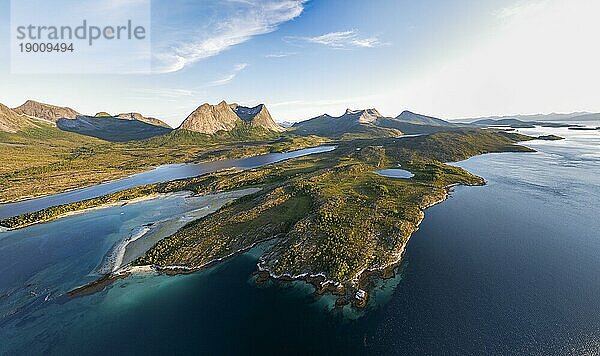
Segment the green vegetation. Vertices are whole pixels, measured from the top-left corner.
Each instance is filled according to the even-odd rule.
[[[163,191],[161,186],[156,185],[150,185],[128,189],[100,197],[62,205],[53,206],[36,212],[24,214],[2,220],[0,220],[0,225],[9,228],[21,228],[32,224],[51,220],[69,213],[82,210],[101,206],[107,204],[122,202],[137,198],[146,196],[157,193],[165,193],[168,191]]]
[[[163,126],[159,126],[138,120],[123,119],[111,116],[100,116],[93,117],[80,115],[73,119],[59,119],[56,123],[58,128],[65,131],[71,132],[93,137],[112,142],[125,142],[142,140],[171,133],[172,129]]]
[[[237,137],[216,137],[183,131],[174,131],[170,134],[141,141],[122,143],[112,143],[91,137],[63,131],[49,124],[40,123],[38,128],[25,129],[13,134],[0,132],[0,154],[2,158],[0,166],[0,202],[8,202],[30,197],[52,194],[71,189],[84,187],[119,178],[150,169],[155,166],[170,163],[194,162],[226,158],[239,158],[263,153],[293,150],[321,144],[327,140],[315,137],[279,136],[257,136],[251,141],[249,137],[243,138],[240,132],[236,133]]]
[[[200,267],[250,247],[259,242],[277,238],[277,242],[261,259],[260,266],[275,276],[291,276],[324,274],[326,279],[344,286],[347,291],[353,291],[364,282],[366,271],[382,270],[398,262],[405,245],[423,217],[423,210],[447,197],[447,186],[454,184],[481,185],[484,181],[460,168],[444,164],[440,161],[456,161],[486,152],[531,151],[513,143],[529,138],[518,134],[476,130],[400,139],[357,140],[340,142],[337,150],[312,156],[307,156],[243,172],[229,171],[171,183],[170,190],[184,189],[200,192],[229,190],[261,185],[261,191],[233,202],[216,213],[187,225],[175,234],[162,240],[134,264],[143,265]],[[411,179],[397,179],[382,177],[372,172],[378,169],[398,165],[413,172],[416,176]]]
[[[240,252],[264,241],[275,239],[275,244],[261,257],[260,268],[275,277],[323,276],[319,282],[330,281],[329,287],[344,291],[349,299],[358,288],[367,288],[369,275],[382,272],[399,262],[409,238],[423,218],[424,209],[446,198],[448,185],[482,185],[484,180],[460,168],[442,163],[465,159],[481,153],[532,150],[514,143],[532,138],[514,133],[488,130],[458,130],[416,137],[343,140],[337,142],[338,148],[334,151],[302,157],[246,171],[226,170],[202,176],[134,188],[95,199],[46,209],[42,211],[0,221],[0,226],[15,227],[50,219],[65,213],[153,194],[186,190],[201,194],[261,186],[260,191],[231,202],[215,213],[190,223],[174,234],[160,241],[142,257],[135,261],[134,265],[183,266],[195,269]],[[410,180],[383,177],[374,173],[378,169],[395,167],[399,165],[415,174]],[[311,137],[301,142],[293,137],[271,142],[270,150],[312,143]],[[205,158],[222,156],[216,147],[212,154],[206,153]],[[187,133],[182,141],[191,140]]]

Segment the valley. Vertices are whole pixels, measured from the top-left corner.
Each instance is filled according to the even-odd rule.
[[[273,152],[290,151],[320,145],[329,139],[312,136],[306,137],[283,134],[243,123],[229,131],[222,131],[212,134],[182,129],[172,130],[159,120],[143,117],[135,113],[106,116],[101,115],[87,116],[81,115],[71,109],[29,101],[15,110],[4,106],[0,108],[0,155],[3,159],[0,169],[0,202],[7,202],[47,195],[84,187],[129,176],[163,164],[197,162],[246,157]],[[74,118],[56,117],[74,112]],[[152,137],[140,134],[149,129]],[[18,114],[25,111],[30,114]]]

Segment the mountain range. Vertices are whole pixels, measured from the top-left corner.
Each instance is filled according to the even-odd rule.
[[[94,116],[83,115],[71,108],[42,103],[32,100],[27,100],[24,104],[12,109],[0,103],[0,131],[14,133],[22,129],[37,127],[42,122],[55,125],[61,130],[73,132],[95,137],[110,141],[126,141],[143,139],[168,133],[172,131],[171,127],[163,121],[136,113],[124,113],[113,116],[102,111]]]
[[[575,121],[581,122],[582,121],[600,121],[600,113],[578,112],[571,113],[559,113],[543,114],[521,115],[492,116],[486,117],[472,118],[459,120],[459,121],[473,123],[478,121],[489,120],[489,122],[504,120],[504,122],[509,122],[505,120],[515,120],[529,122],[537,122],[560,121],[564,122]]]
[[[406,110],[394,118],[381,115],[376,109],[356,110],[347,109],[343,115],[336,117],[326,114],[301,122],[295,123],[292,128],[294,133],[301,134],[307,134],[329,136],[342,136],[350,134],[355,134],[385,136],[399,136],[403,134],[422,134],[451,129],[460,128],[461,126],[436,118],[414,113]]]
[[[169,125],[158,119],[144,116],[138,113],[132,112],[113,115],[103,111],[97,113],[93,116],[82,114],[68,107],[64,107],[28,100],[22,105],[13,109],[2,105],[0,112],[0,131],[13,133],[25,128],[36,127],[35,122],[46,122],[56,125],[58,129],[95,137],[110,141],[124,141],[139,140],[167,134],[174,131]],[[249,136],[259,133],[280,133],[286,130],[275,122],[264,104],[260,104],[254,107],[247,107],[236,104],[228,104],[224,101],[216,105],[203,104],[191,113],[176,130],[181,131],[191,131],[211,135],[221,132],[240,131]]]
[[[22,105],[14,109],[3,106],[0,118],[0,131],[15,132],[22,128],[35,126],[33,118],[56,124],[59,129],[99,138],[110,141],[127,141],[144,139],[167,134],[174,130],[163,121],[133,112],[114,115],[104,112],[100,112],[93,116],[83,115],[68,107],[62,107],[29,100]],[[327,114],[294,124],[288,129],[292,134],[337,137],[352,135],[375,137],[399,136],[403,134],[422,134],[465,127],[441,119],[406,111],[395,117],[384,117],[376,109],[354,110],[347,109],[343,115],[336,117]],[[230,133],[234,136],[247,138],[283,133],[286,129],[275,122],[264,104],[248,107],[223,101],[215,105],[207,103],[201,105],[191,113],[187,117],[175,131],[188,131],[210,135],[221,133]]]

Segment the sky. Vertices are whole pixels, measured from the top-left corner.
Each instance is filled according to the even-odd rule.
[[[585,111],[600,112],[600,20],[600,0],[468,0],[436,1],[384,0],[364,1],[334,0],[225,0],[221,1],[151,0],[151,72],[128,74],[10,74],[10,0],[0,0],[0,103],[13,107],[29,99],[70,107],[89,115],[103,110],[110,113],[137,112],[162,119],[175,127],[202,103],[234,102],[251,107],[264,102],[276,121],[299,121],[323,114],[340,115],[347,109],[376,108],[387,117],[407,110],[449,119],[498,115]],[[105,9],[93,10],[118,12],[123,4],[142,0],[104,0]],[[119,51],[106,51],[102,54],[107,62],[120,62]],[[73,1],[55,0],[56,7],[69,6]]]

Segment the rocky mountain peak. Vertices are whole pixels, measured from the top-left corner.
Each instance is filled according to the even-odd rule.
[[[30,127],[35,127],[34,123],[25,116],[16,112],[12,109],[0,103],[0,132],[5,132],[14,133],[18,131],[23,128]]]
[[[241,106],[236,104],[234,111],[241,120],[248,122],[250,122],[253,127],[258,127],[272,131],[281,132],[285,131],[285,129],[276,123],[272,118],[269,112],[264,104],[260,104],[254,107],[249,107]]]
[[[445,126],[451,125],[450,123],[444,120],[433,117],[415,113],[407,110],[405,110],[399,115],[394,119],[407,123],[422,125]]]
[[[345,114],[341,117],[344,118],[354,120],[361,124],[372,123],[378,118],[383,117],[376,109],[372,108],[370,109],[356,110],[346,109]]]
[[[43,103],[32,100],[27,100],[25,103],[18,107],[14,108],[14,111],[17,113],[53,122],[56,122],[58,119],[63,118],[73,119],[80,114],[76,111],[68,107],[62,107],[54,105],[48,104]]]
[[[237,125],[245,122],[255,127],[261,128],[272,131],[281,132],[285,130],[284,128],[275,123],[264,104],[260,104],[254,107],[247,107],[236,104],[238,103],[228,104],[226,101],[222,101],[216,105],[212,105],[207,103],[201,105],[191,114],[184,121],[179,128],[187,130],[209,134],[213,134],[219,131],[230,131]]]
[[[219,131],[228,131],[234,128],[241,121],[240,119],[229,105],[224,100],[215,106],[208,103],[202,104],[187,117],[179,127],[181,129],[208,134],[213,134]]]

